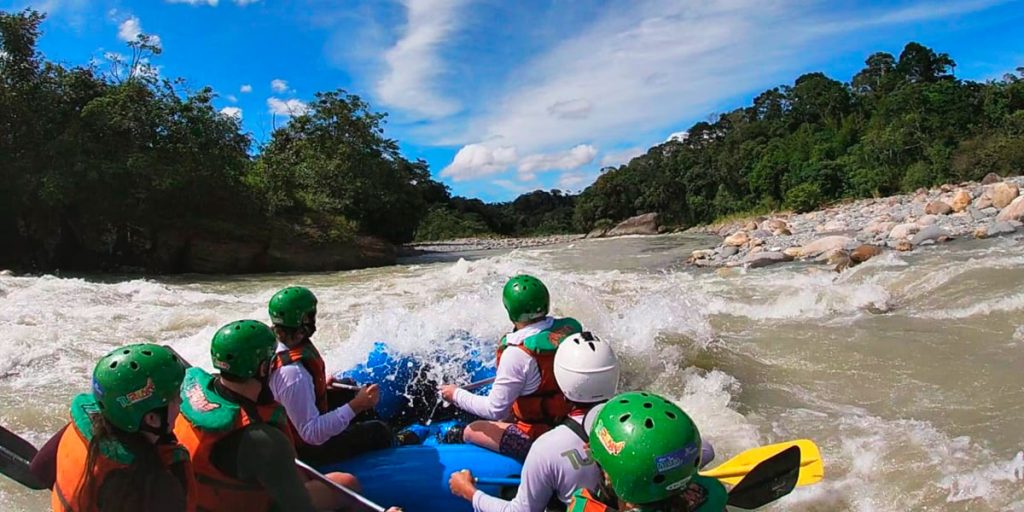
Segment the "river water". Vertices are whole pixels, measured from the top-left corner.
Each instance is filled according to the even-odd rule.
[[[805,437],[822,446],[827,478],[786,497],[773,510],[854,511],[1024,511],[1024,246],[1012,239],[954,243],[906,254],[888,253],[840,275],[818,266],[799,264],[754,270],[718,272],[688,268],[680,264],[701,240],[679,236],[584,241],[535,249],[419,259],[394,267],[335,273],[227,277],[117,278],[0,277],[0,422],[38,445],[63,424],[70,397],[88,389],[88,375],[96,359],[118,344],[147,340],[170,344],[187,358],[208,368],[208,342],[217,326],[239,318],[266,319],[265,303],[276,289],[289,284],[309,285],[320,298],[317,340],[331,368],[344,368],[361,361],[376,339],[407,352],[430,351],[456,335],[495,341],[507,327],[499,290],[510,275],[530,271],[549,284],[555,313],[577,317],[587,329],[612,342],[626,363],[623,388],[644,388],[672,396],[691,414],[718,449],[719,461],[752,446]],[[49,498],[0,477],[0,511],[46,510]]]

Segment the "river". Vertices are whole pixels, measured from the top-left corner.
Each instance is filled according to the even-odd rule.
[[[554,313],[580,318],[585,327],[613,343],[625,363],[623,388],[646,388],[673,397],[694,417],[704,435],[715,443],[720,462],[740,451],[760,444],[807,437],[820,444],[826,464],[826,479],[785,497],[773,510],[841,511],[896,511],[919,510],[982,511],[1024,510],[1024,277],[1024,246],[1012,239],[958,242],[907,254],[887,253],[840,275],[811,264],[716,272],[685,267],[681,261],[703,241],[683,235],[586,241],[526,250],[421,258],[393,267],[334,273],[220,277],[116,278],[0,277],[0,422],[39,445],[64,423],[72,395],[88,390],[88,375],[96,359],[116,345],[146,340],[170,344],[187,358],[209,368],[208,343],[217,326],[241,318],[266,319],[266,302],[275,290],[290,283],[310,286],[320,298],[317,341],[332,369],[359,363],[377,339],[405,351],[427,351],[460,332],[482,340],[496,340],[508,326],[500,299],[501,286],[513,273],[530,272],[544,280],[552,292]],[[0,477],[0,511],[48,510],[48,494],[28,491]]]

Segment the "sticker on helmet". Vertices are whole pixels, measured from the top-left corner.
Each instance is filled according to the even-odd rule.
[[[128,407],[136,403],[140,402],[149,398],[153,395],[155,388],[152,378],[148,378],[145,386],[137,390],[130,392],[123,396],[117,397],[118,404],[122,407]]]
[[[661,456],[655,458],[656,469],[661,474],[686,465],[692,465],[700,451],[698,447],[694,444],[688,444],[682,448]]]
[[[100,383],[94,378],[92,380],[92,387],[94,395],[101,398],[103,397],[105,393]]]
[[[618,455],[624,447],[625,443],[624,441],[615,441],[609,432],[603,425],[599,425],[596,431],[598,439],[607,452],[612,455]]]
[[[231,364],[223,360],[217,360],[212,364],[216,367],[222,370],[230,370]]]

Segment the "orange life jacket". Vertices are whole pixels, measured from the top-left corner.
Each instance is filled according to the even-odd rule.
[[[85,476],[91,436],[91,421],[88,414],[98,414],[94,399],[89,395],[80,395],[72,402],[72,420],[60,439],[56,455],[56,480],[51,492],[51,509],[55,512],[98,512],[95,496],[80,496],[87,491],[80,486]],[[107,476],[112,471],[129,467],[134,456],[124,445],[112,439],[99,452],[91,469],[96,485],[93,489],[100,489]],[[186,480],[186,512],[196,512],[197,487],[192,466],[183,448],[179,445],[157,445],[158,456],[166,468],[177,463],[183,464]],[[80,501],[88,503],[87,508],[80,508]],[[81,429],[85,429],[89,434],[84,434]]]
[[[222,472],[213,464],[211,457],[218,442],[225,437],[254,423],[267,423],[279,428],[291,437],[286,425],[284,409],[279,403],[261,404],[255,407],[258,418],[251,417],[246,409],[215,393],[210,376],[198,368],[191,368],[187,372],[182,388],[183,399],[182,412],[177,419],[174,430],[177,437],[190,453],[197,481],[197,512],[267,512],[273,505],[273,499],[260,483],[238,480]],[[217,428],[204,428],[205,414],[219,414],[219,418],[212,419]],[[197,369],[202,375],[193,374]]]
[[[316,406],[321,415],[328,412],[327,389],[326,368],[323,358],[311,341],[308,340],[283,352],[278,352],[273,359],[272,367],[275,371],[286,365],[301,364],[313,379]],[[306,444],[299,434],[297,429],[289,419],[288,424],[293,437],[297,444]]]
[[[559,343],[568,336],[581,331],[580,324],[572,318],[556,319],[550,329],[530,336],[520,344],[510,346],[524,351],[536,362],[541,376],[540,386],[531,394],[518,397],[513,404],[511,412],[516,421],[516,426],[531,439],[535,439],[563,421],[568,415],[571,408],[557,384],[553,371],[554,357]],[[497,352],[497,364],[500,364],[504,350],[509,348],[503,341]]]

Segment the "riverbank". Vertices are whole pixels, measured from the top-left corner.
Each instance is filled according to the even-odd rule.
[[[493,238],[475,237],[438,241],[415,243],[403,245],[400,249],[400,256],[408,256],[432,253],[449,253],[494,250],[510,250],[566,243],[582,239],[586,236],[582,234],[561,234],[531,237],[509,238]]]
[[[834,265],[837,271],[863,262],[886,251],[906,252],[960,238],[983,238],[1014,235],[1020,231],[1024,217],[1024,198],[1020,194],[1024,177],[1001,178],[991,173],[981,182],[970,182],[919,190],[912,194],[854,201],[803,214],[786,213],[748,218],[715,225],[692,228],[686,232],[712,234],[723,238],[717,246],[693,251],[687,263],[700,267],[737,267],[756,268],[797,260],[825,262]]]

